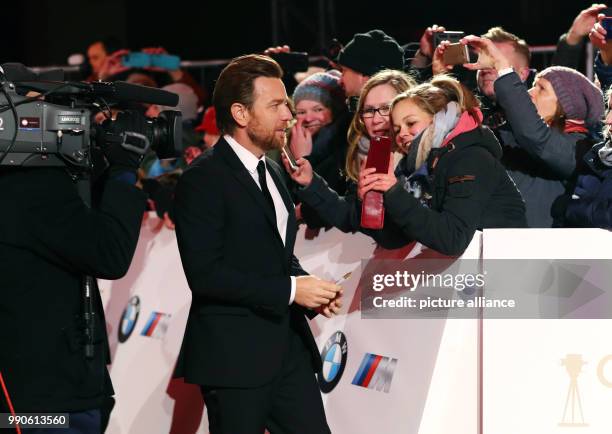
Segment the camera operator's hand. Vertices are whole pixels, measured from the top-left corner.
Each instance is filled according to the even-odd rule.
[[[433,75],[437,75],[443,73],[449,72],[453,69],[453,65],[446,65],[444,62],[444,54],[446,47],[451,43],[448,41],[442,41],[435,50],[432,61],[432,71]]]
[[[473,63],[467,63],[463,65],[466,69],[474,70],[489,69],[493,68],[499,71],[513,66],[509,60],[497,47],[494,42],[489,39],[480,37],[474,35],[470,35],[461,39],[460,43],[468,45],[474,48],[478,54],[477,62]]]
[[[605,4],[594,4],[588,8],[581,11],[574,20],[572,25],[567,34],[566,41],[569,45],[576,45],[581,42],[582,38],[588,35],[596,22],[598,14],[607,7]]]
[[[327,306],[333,300],[337,298],[342,289],[340,286],[334,283],[320,279],[314,276],[298,276],[296,279],[296,289],[294,302],[306,308],[315,309],[323,306]]]
[[[127,132],[142,134],[145,130],[145,126],[146,118],[138,112],[130,111],[124,111],[117,114],[116,120],[106,119],[98,130],[96,141],[104,153],[109,163],[111,172],[130,172],[135,174],[142,160],[144,153],[140,153],[126,149],[122,145],[123,140],[122,133]]]

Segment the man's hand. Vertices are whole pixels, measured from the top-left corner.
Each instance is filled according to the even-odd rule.
[[[569,45],[576,45],[580,43],[583,37],[587,36],[595,24],[599,13],[608,6],[604,4],[594,4],[588,8],[581,11],[576,17],[566,36],[566,40]]]
[[[342,288],[338,285],[331,282],[322,280],[314,276],[298,276],[296,279],[296,290],[294,302],[304,307],[311,309],[315,309],[320,307],[329,305],[338,295]]]
[[[446,65],[444,62],[444,53],[447,47],[451,43],[448,41],[442,41],[435,50],[432,61],[432,71],[433,75],[437,75],[441,73],[447,73],[453,69],[453,65]]]
[[[477,62],[473,63],[467,63],[463,65],[466,69],[474,70],[489,69],[495,68],[498,71],[512,66],[512,64],[508,58],[498,49],[494,42],[489,39],[471,35],[470,35],[461,39],[460,43],[469,45],[475,49],[478,54]]]
[[[434,33],[441,33],[445,31],[445,27],[434,24],[426,29],[421,38],[419,42],[419,50],[422,55],[426,57],[431,59],[435,48],[433,44],[433,37]]]
[[[318,313],[330,319],[334,315],[339,314],[343,304],[342,301],[342,291],[339,291],[337,297],[331,300],[329,304],[320,306],[320,307],[315,309]]]

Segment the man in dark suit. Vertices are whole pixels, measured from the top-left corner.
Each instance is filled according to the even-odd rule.
[[[313,317],[318,312],[330,316],[339,310],[341,287],[306,274],[292,252],[297,231],[294,209],[279,166],[265,156],[265,151],[281,148],[285,143],[288,124],[292,118],[280,68],[276,62],[266,56],[250,55],[234,59],[222,72],[216,84],[213,97],[219,128],[224,135],[213,148],[198,158],[180,178],[176,193],[176,227],[181,258],[193,298],[178,368],[188,382],[201,385],[208,412],[211,433],[238,434],[270,432],[316,434],[329,432],[314,372],[321,368],[320,356],[305,316]]]

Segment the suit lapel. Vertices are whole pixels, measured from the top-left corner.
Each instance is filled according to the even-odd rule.
[[[277,170],[276,166],[272,163],[270,159],[266,158],[266,163],[272,178],[282,198],[288,213],[288,218],[285,237],[285,250],[290,254],[292,253],[296,235],[296,223],[295,212],[292,200],[286,185],[282,180],[282,175]]]
[[[283,245],[282,240],[278,232],[276,216],[272,209],[270,207],[261,191],[244,165],[226,141],[222,137],[214,147],[219,149],[219,150],[230,167],[232,173],[237,179],[246,189],[263,211],[268,221],[272,226],[278,242]]]

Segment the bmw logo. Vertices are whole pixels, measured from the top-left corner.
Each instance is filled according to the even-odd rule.
[[[129,301],[122,315],[121,320],[118,331],[118,339],[120,343],[124,343],[130,336],[134,329],[139,315],[140,309],[140,301],[138,296],[133,296]]]
[[[340,380],[344,371],[347,359],[347,341],[345,336],[341,331],[337,331],[326,341],[321,354],[322,364],[322,368],[318,375],[319,386],[322,393],[329,393],[334,389]]]

